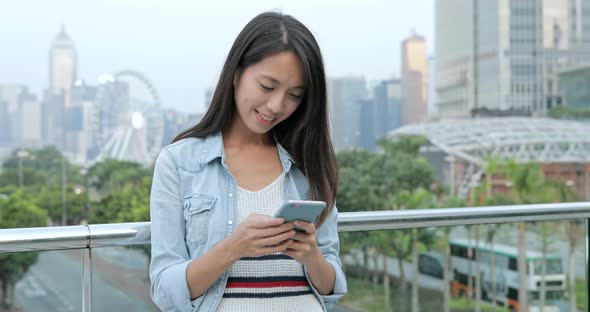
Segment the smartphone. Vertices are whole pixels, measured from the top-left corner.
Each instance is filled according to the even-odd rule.
[[[283,218],[285,222],[289,222],[299,220],[304,221],[310,223],[316,223],[319,219],[323,211],[326,207],[326,203],[322,201],[311,201],[291,200],[284,203],[274,215],[275,218]],[[297,231],[304,232],[302,228],[295,227],[294,229]]]

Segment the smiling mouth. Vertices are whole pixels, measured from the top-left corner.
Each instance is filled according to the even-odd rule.
[[[257,116],[262,122],[270,124],[276,120],[278,118],[274,117],[274,118],[269,116],[262,113],[257,110],[255,110]]]

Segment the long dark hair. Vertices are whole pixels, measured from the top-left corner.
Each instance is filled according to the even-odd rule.
[[[308,181],[312,199],[324,201],[328,204],[320,219],[320,224],[325,220],[334,205],[337,192],[338,180],[337,162],[331,142],[329,129],[325,73],[320,48],[313,35],[303,24],[291,16],[275,12],[266,12],[257,16],[248,23],[235,40],[224,65],[208,111],[198,124],[178,135],[172,142],[191,137],[203,138],[221,132],[232,120],[236,109],[233,80],[237,71],[242,71],[249,66],[257,63],[266,57],[285,51],[291,51],[297,55],[303,65],[305,84],[305,93],[300,105],[291,116],[274,127],[272,133],[276,139],[291,155],[294,161],[302,170]]]

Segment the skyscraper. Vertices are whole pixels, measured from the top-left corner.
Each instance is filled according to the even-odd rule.
[[[17,139],[20,145],[30,147],[37,148],[41,146],[42,142],[42,135],[41,131],[42,127],[41,116],[41,106],[39,101],[36,96],[25,89],[19,96],[19,106],[17,114],[17,124],[18,130],[17,135]]]
[[[7,122],[0,128],[7,129],[7,133],[3,134],[4,140],[9,143],[20,143],[18,141],[21,130],[18,120],[21,98],[21,94],[27,93],[27,89],[24,85],[16,84],[2,84],[0,87],[0,102],[3,102],[2,111],[6,113],[5,118],[0,119]]]
[[[424,37],[413,33],[410,37],[404,40],[401,45],[402,65],[401,79],[402,83],[402,95],[404,99],[403,110],[403,123],[405,124],[418,122],[426,118],[427,112],[427,56],[426,41]]]
[[[590,2],[578,0],[542,0],[520,1],[486,0],[437,0],[435,9],[436,21],[436,104],[439,115],[445,117],[465,117],[480,110],[529,112],[535,114],[543,114],[548,110],[563,103],[559,90],[558,73],[561,67],[575,65],[590,57]]]
[[[374,151],[376,147],[375,140],[375,101],[372,99],[362,99],[357,102],[360,107],[359,124],[360,125],[359,132],[360,130],[359,139],[359,146],[370,151]]]
[[[366,98],[366,83],[364,77],[348,77],[344,78],[332,79],[328,81],[328,98],[332,119],[332,130],[333,142],[336,148],[347,148],[360,146],[360,119],[361,107],[358,101]]]
[[[401,80],[396,79],[392,79],[388,80],[385,80],[376,85],[373,91],[373,95],[375,104],[374,113],[375,111],[374,124],[374,134],[376,140],[384,137],[388,132],[401,126],[403,114],[402,109]]]
[[[59,95],[63,93],[65,98],[65,105],[67,109],[71,104],[71,92],[74,82],[77,78],[77,53],[73,42],[65,30],[65,26],[62,24],[60,32],[54,39],[51,45],[49,53],[49,82],[50,90],[53,95]]]

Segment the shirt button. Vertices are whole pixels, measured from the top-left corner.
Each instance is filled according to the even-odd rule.
[[[231,193],[230,192],[228,196],[231,198],[233,197],[233,194]]]
[[[232,219],[231,221],[230,219],[228,222],[229,225],[232,225],[233,223]]]

